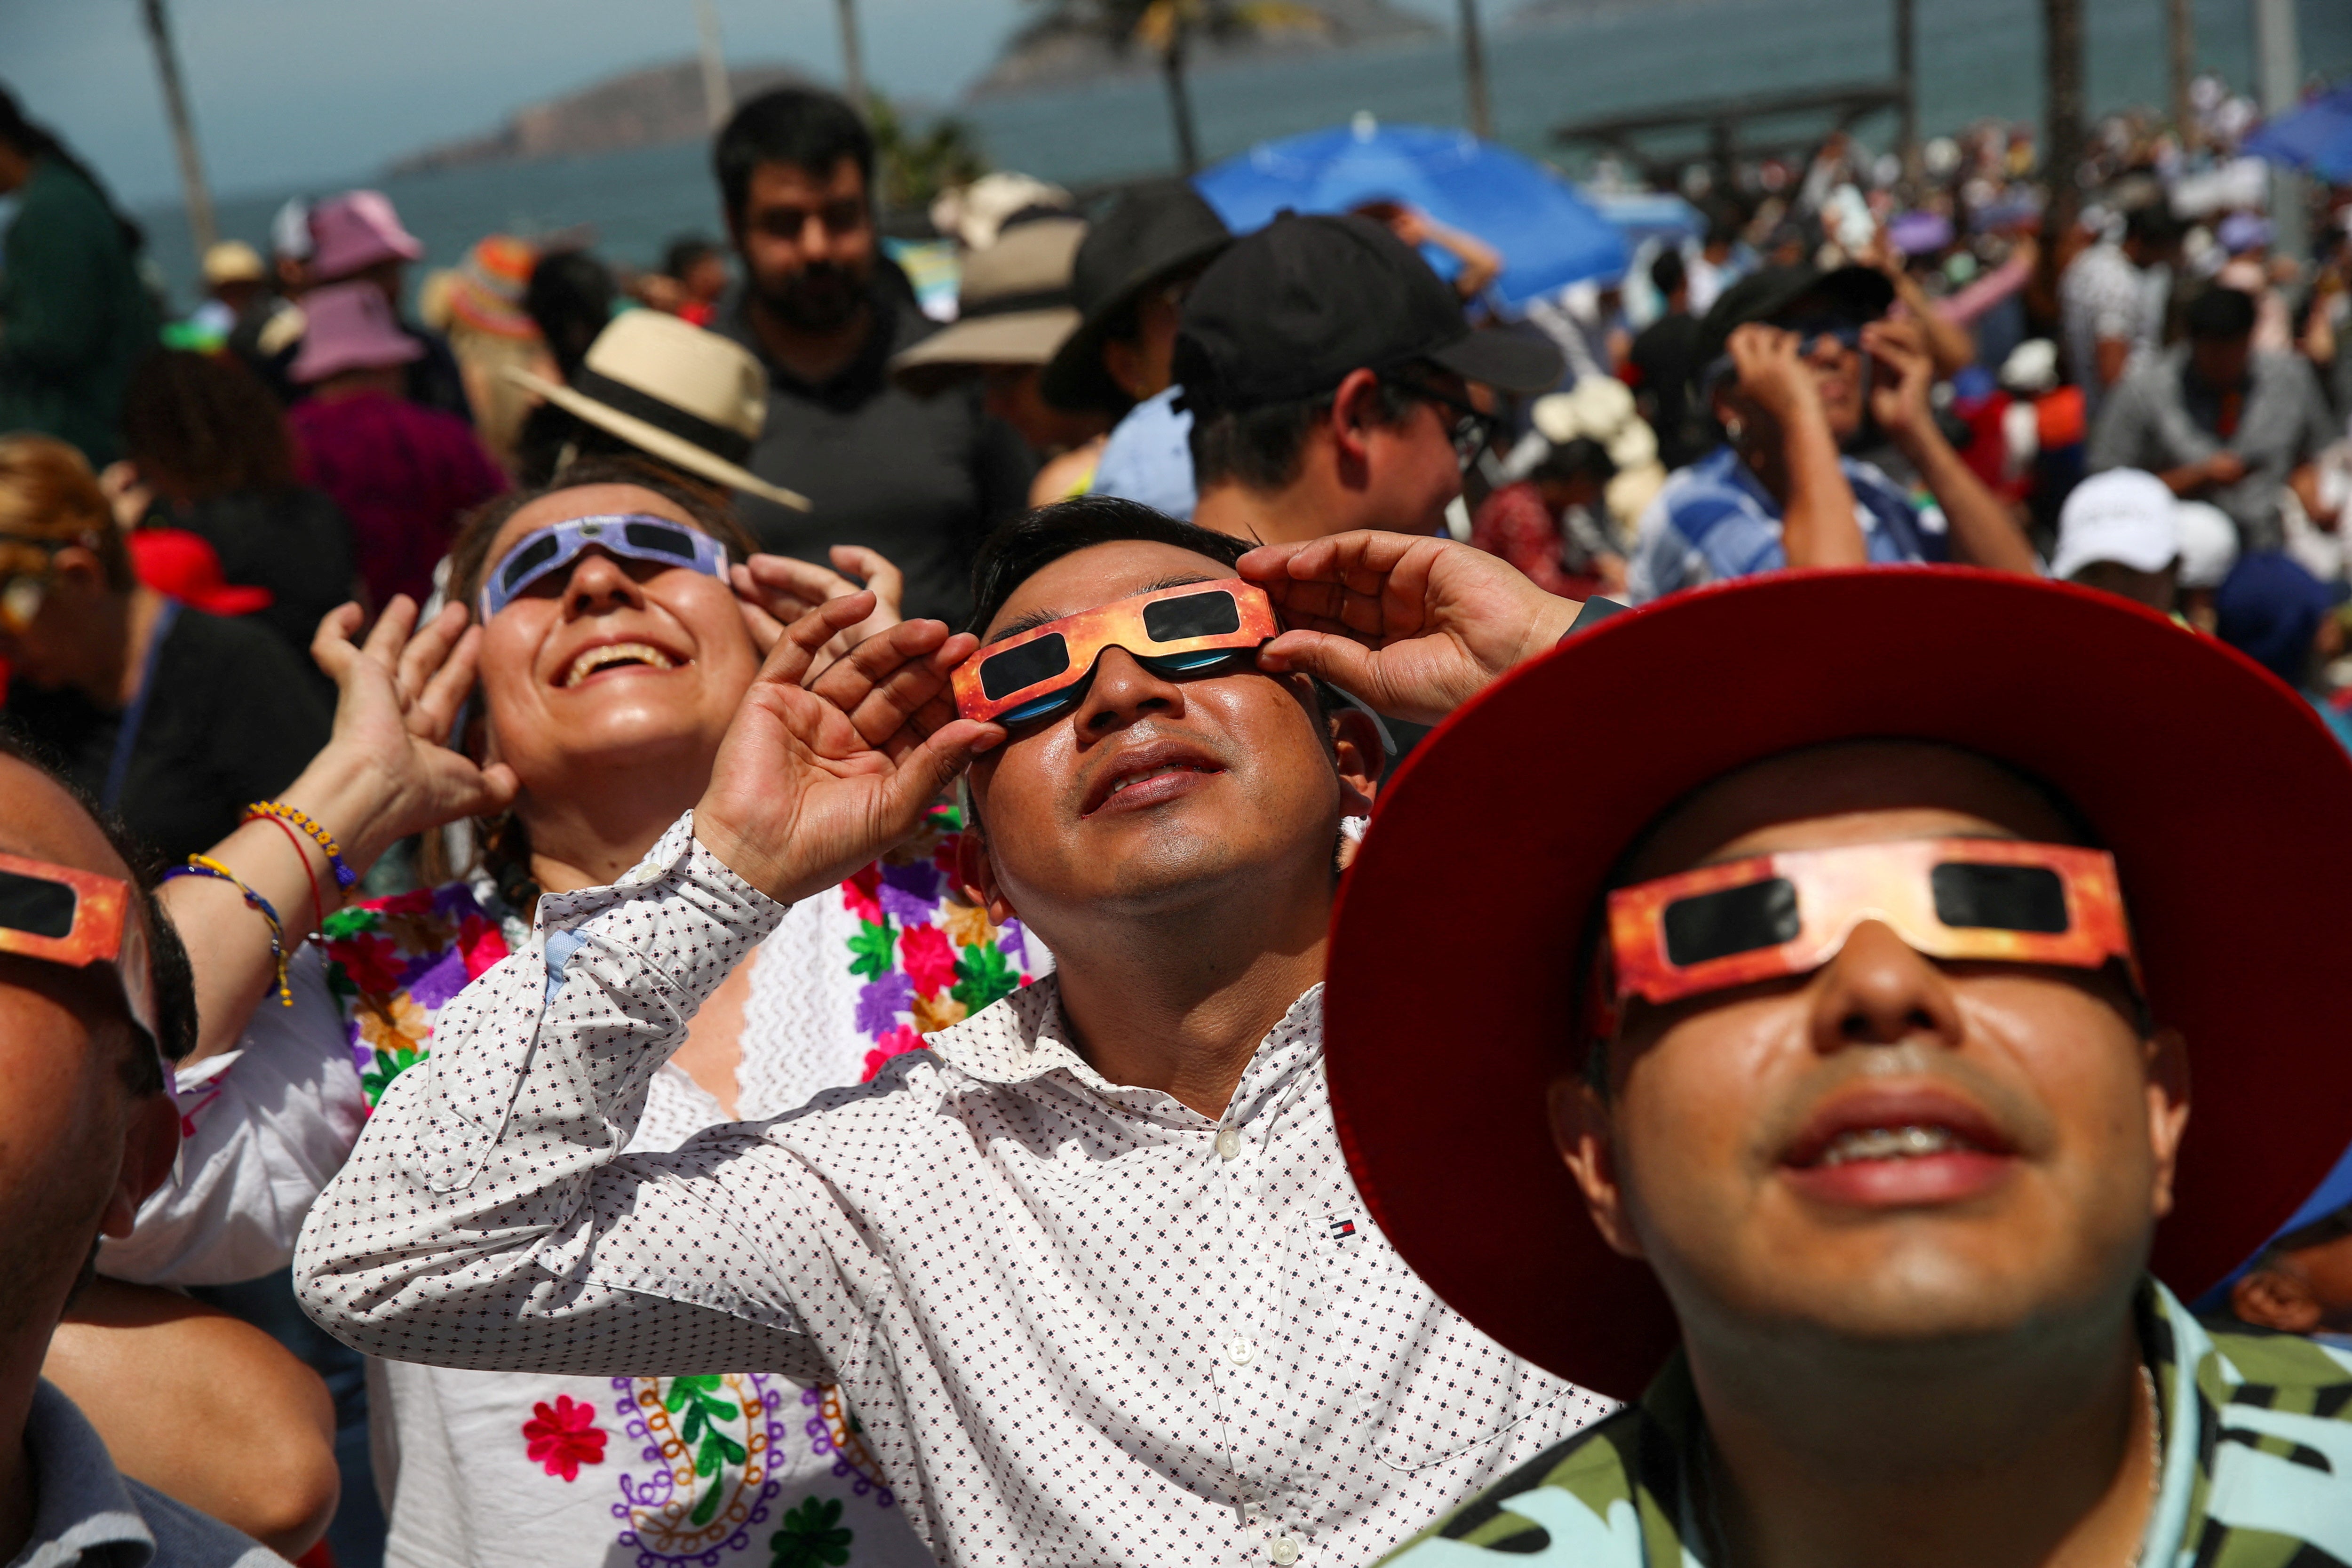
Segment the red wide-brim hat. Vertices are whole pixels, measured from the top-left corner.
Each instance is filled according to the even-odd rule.
[[[1497,683],[1427,739],[1384,792],[1336,911],[1326,1002],[1328,1072],[1339,1133],[1366,1204],[1401,1254],[1448,1304],[1510,1351],[1580,1384],[1627,1399],[1638,1394],[1676,1342],[1675,1319],[1649,1270],[1606,1247],[1554,1146],[1545,1109],[1549,1083],[1581,1068],[1574,1025],[1586,935],[1613,865],[1640,832],[1687,793],[1744,765],[1804,746],[1875,737],[1965,747],[2032,773],[2074,804],[2117,861],[2156,1021],[2186,1036],[2194,1095],[2172,1214],[2157,1229],[2153,1268],[2182,1299],[2193,1299],[2253,1253],[2325,1178],[2352,1137],[2352,761],[2304,697],[2235,651],[2127,601],[2070,584],[1957,568],[1863,569],[1777,574],[1701,589],[1612,617]]]

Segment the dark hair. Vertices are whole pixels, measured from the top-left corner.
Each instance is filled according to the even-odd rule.
[[[2187,304],[2182,316],[2184,331],[2192,341],[2231,340],[2249,336],[2255,327],[2259,309],[2252,296],[2236,289],[2215,285],[2207,287]]]
[[[281,407],[262,381],[235,356],[202,354],[184,350],[160,350],[143,360],[126,388],[121,421],[124,452],[149,482],[195,503],[235,493],[282,491],[294,483],[293,448]]]
[[[704,259],[719,254],[719,247],[709,238],[697,235],[688,235],[673,238],[665,248],[663,274],[674,279],[683,280],[688,271]]]
[[[816,176],[828,175],[843,158],[852,159],[859,169],[871,203],[875,158],[874,139],[864,120],[846,100],[820,89],[783,86],[755,98],[740,107],[717,136],[713,150],[713,168],[730,222],[741,219],[755,170],[762,163],[782,163]]]
[[[1284,488],[1296,479],[1309,433],[1332,410],[1337,389],[1310,397],[1267,404],[1239,411],[1197,412],[1189,439],[1196,488],[1204,491],[1215,484],[1237,484],[1253,490],[1272,491]],[[1384,375],[1376,383],[1378,419],[1391,425],[1405,417],[1417,399],[1408,385]]]
[[[28,159],[46,157],[66,168],[92,188],[115,224],[125,249],[136,255],[144,246],[143,228],[121,212],[102,180],[48,129],[26,119],[16,99],[5,84],[0,84],[0,142],[5,142]]]
[[[2185,232],[2184,226],[2172,213],[2168,201],[2160,197],[2145,205],[2133,208],[2126,214],[2125,237],[2128,241],[2157,247],[2166,247],[2180,241]]]
[[[1670,296],[1685,287],[1687,281],[1686,266],[1678,249],[1665,247],[1654,258],[1649,268],[1649,277],[1654,288],[1663,296]]]
[[[1529,472],[1529,479],[1566,483],[1588,477],[1603,487],[1617,476],[1617,467],[1603,445],[1590,437],[1580,437],[1553,446]]]
[[[982,544],[972,569],[971,584],[974,611],[967,628],[980,636],[1021,584],[1054,561],[1097,544],[1126,542],[1157,542],[1204,555],[1231,567],[1256,543],[1176,519],[1141,503],[1110,496],[1085,495],[1036,509],[1004,523]]]
[[[609,269],[583,250],[551,252],[534,265],[525,289],[523,307],[542,333],[562,376],[568,382],[578,373],[592,342],[611,321],[617,289]]]
[[[197,1045],[199,1017],[190,960],[174,925],[153,894],[158,866],[152,851],[142,847],[121,818],[105,808],[55,764],[45,752],[13,731],[0,727],[0,757],[11,758],[35,770],[66,793],[81,808],[131,872],[134,913],[146,931],[158,1048],[173,1062],[184,1059]],[[162,1092],[165,1087],[160,1065],[141,1041],[124,1058],[122,1071],[126,1088],[134,1097]]]

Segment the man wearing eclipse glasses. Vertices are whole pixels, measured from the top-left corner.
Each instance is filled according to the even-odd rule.
[[[1635,1404],[1525,1464],[1389,1561],[1416,1568],[1724,1564],[2267,1568],[2352,1563],[2352,1358],[2290,1336],[2209,1329],[2185,1309],[2242,1267],[2319,1186],[2352,1139],[2346,910],[2352,763],[2300,696],[2230,650],[2119,598],[1990,573],[1794,574],[1724,585],[1622,616],[1496,685],[1425,748],[1383,799],[1332,931],[1328,1006],[1333,1113],[1364,1200],[1409,1265],[1466,1319],[1539,1366]],[[2168,726],[2096,722],[2125,679],[2164,692]],[[1610,766],[1591,768],[1553,716],[1572,706],[1582,731],[1615,737]],[[1426,1067],[1433,1039],[1453,1041],[1449,1095],[1432,1105]],[[1736,689],[1711,678],[1729,647],[1747,661]],[[1409,917],[1476,903],[1476,924]],[[1544,781],[1539,808],[1506,780]]]
[[[251,1567],[281,1561],[247,1537],[118,1472],[102,1440],[71,1401],[38,1375],[52,1335],[69,1302],[89,1280],[100,1236],[127,1237],[142,1201],[172,1176],[180,1142],[180,1110],[168,1089],[171,1063],[195,1043],[195,1003],[179,941],[110,836],[69,789],[0,740],[0,1562],[53,1564],[125,1562]]]
[[[844,1387],[873,1455],[934,1553],[952,1563],[1366,1563],[1606,1408],[1476,1333],[1404,1268],[1349,1183],[1325,1100],[1319,988],[1343,818],[1367,813],[1383,759],[1376,724],[1313,678],[1340,675],[1405,718],[1431,720],[1496,671],[1557,643],[1579,608],[1466,545],[1379,533],[1266,551],[1104,497],[1037,511],[991,541],[975,573],[976,636],[913,622],[864,643],[803,687],[815,648],[867,611],[864,595],[835,601],[792,628],[738,715],[702,800],[618,886],[543,899],[534,940],[443,1011],[428,1060],[396,1080],[306,1225],[296,1268],[306,1305],[336,1334],[373,1353],[444,1364],[594,1374],[757,1366]],[[905,836],[971,758],[958,879],[994,921],[1016,918],[1051,947],[1057,973],[928,1039],[862,1088],[827,1092],[785,1118],[709,1131],[671,1154],[625,1154],[655,1074],[715,984],[797,898],[815,896]],[[1451,1081],[1446,1035],[1433,1035],[1424,1089]],[[1349,601],[1343,583],[1392,581],[1394,603]]]

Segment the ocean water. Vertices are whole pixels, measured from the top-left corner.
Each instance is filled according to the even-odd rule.
[[[1487,0],[1489,71],[1498,138],[1576,171],[1582,156],[1549,143],[1549,128],[1568,121],[1717,96],[1868,81],[1892,77],[1892,11],[1882,0],[1621,0],[1574,20],[1494,22],[1505,5]],[[584,226],[604,255],[639,266],[654,262],[666,240],[681,231],[720,232],[717,195],[699,143],[530,163],[451,171],[378,181],[428,248],[427,266],[453,264],[478,237],[499,230],[530,235]],[[1220,158],[1265,139],[1342,121],[1360,110],[1389,121],[1456,124],[1465,117],[1457,48],[1451,38],[1275,58],[1204,72],[1192,85],[1205,157]],[[978,100],[960,109],[994,164],[1080,185],[1169,170],[1174,154],[1164,93],[1155,75],[1115,78],[1050,94]],[[1986,117],[2036,120],[2042,94],[2041,0],[1917,0],[1920,118],[1929,135]],[[2085,0],[2089,98],[2095,113],[2166,99],[2165,0]],[[2246,0],[2195,0],[2199,64],[2243,89],[2251,80],[2251,28]],[[2352,0],[2299,0],[2305,68],[2333,79],[2352,71]],[[174,206],[143,212],[155,258],[184,302],[195,274],[184,215]],[[236,195],[216,203],[223,233],[263,246],[273,210],[292,190]],[[1863,126],[1865,141],[1891,137],[1891,115]]]

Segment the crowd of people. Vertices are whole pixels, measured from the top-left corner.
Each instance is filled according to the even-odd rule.
[[[960,258],[953,321],[933,321],[880,235],[874,135],[842,98],[789,86],[742,103],[712,142],[723,244],[683,236],[643,275],[605,264],[582,237],[486,236],[443,270],[377,191],[288,204],[266,237],[203,258],[204,303],[171,320],[101,180],[0,92],[0,721],[1,1561],[29,1563],[570,1564],[1555,1563],[2352,1564],[2352,1058],[2336,1043],[2352,859],[2345,506],[2352,492],[2352,191],[2313,192],[2310,260],[2280,258],[2231,155],[2250,118],[2208,86],[2194,127],[2111,121],[2063,205],[2024,132],[1983,128],[1896,159],[1844,137],[1692,183],[1696,227],[1525,311],[1503,305],[1494,247],[1388,199],[1235,233],[1188,182],[1146,181],[1088,197],[997,174],[938,209]]]

